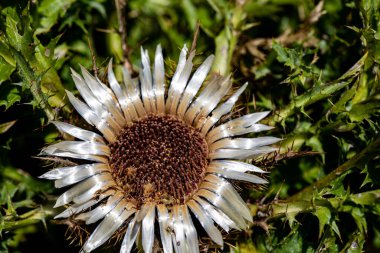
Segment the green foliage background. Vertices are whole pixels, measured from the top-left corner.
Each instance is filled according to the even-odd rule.
[[[273,114],[263,122],[276,127],[270,134],[284,138],[277,153],[254,162],[271,171],[269,187],[258,191],[246,185],[239,185],[241,192],[249,202],[255,223],[248,231],[226,235],[226,252],[380,252],[380,165],[379,161],[380,71],[380,4],[378,0],[327,0],[323,2],[308,0],[257,0],[253,1],[199,0],[131,0],[126,2],[126,11],[121,13],[126,22],[128,52],[124,53],[121,48],[118,18],[114,1],[100,0],[1,0],[0,5],[0,252],[79,252],[78,239],[70,246],[72,236],[65,232],[67,227],[51,220],[58,211],[51,208],[58,193],[50,182],[39,180],[38,176],[51,167],[51,163],[36,158],[42,147],[63,137],[48,121],[56,119],[82,125],[81,120],[67,102],[64,89],[75,91],[69,68],[79,69],[79,64],[99,72],[99,77],[104,78],[105,69],[110,57],[117,64],[122,64],[126,55],[138,71],[140,45],[145,46],[153,56],[155,46],[160,43],[164,50],[167,72],[173,71],[180,49],[184,43],[190,46],[199,19],[200,29],[197,45],[198,64],[210,53],[216,56],[213,70],[225,75],[232,72],[236,88],[248,81],[249,87],[237,109],[245,112],[271,110]],[[104,248],[98,251],[117,252],[119,247],[112,248]]]

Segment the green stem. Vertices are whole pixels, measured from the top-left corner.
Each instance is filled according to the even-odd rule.
[[[4,222],[3,230],[4,229],[6,231],[12,230],[16,230],[15,229],[31,225],[38,223],[42,220],[38,219],[25,219],[23,220],[16,221]]]
[[[45,219],[54,215],[55,215],[55,211],[51,208],[47,209],[37,208],[25,213],[18,216],[19,220],[7,220],[7,216],[2,217],[6,219],[3,221],[2,228],[4,231],[8,231],[31,225],[36,224],[42,221],[44,222]]]
[[[273,126],[278,122],[282,122],[288,117],[292,115],[295,111],[300,110],[307,106],[324,99],[329,97],[333,94],[352,83],[359,74],[361,69],[364,64],[368,54],[366,53],[355,65],[338,79],[336,81],[320,86],[315,86],[309,91],[299,96],[286,107],[278,111],[273,115],[262,121],[262,123]]]
[[[302,213],[312,212],[321,207],[333,208],[339,211],[343,209],[345,201],[351,201],[355,203],[359,203],[361,205],[371,205],[380,199],[380,190],[374,190],[350,195],[348,198],[344,198],[338,197],[322,199],[294,200],[286,199],[288,200],[273,202],[275,203],[261,204],[251,204],[250,209],[253,217],[258,217],[263,216],[272,219],[280,218],[285,216],[289,216],[296,215]]]
[[[305,188],[296,194],[287,199],[289,201],[300,200],[304,200],[311,199],[315,190],[319,191],[323,188],[329,185],[332,181],[348,171],[355,166],[362,164],[368,161],[378,154],[378,150],[380,147],[380,135],[373,142],[360,152],[351,159],[347,161],[343,164],[318,181],[311,185]]]
[[[214,63],[212,68],[213,72],[219,73],[221,75],[225,76],[229,74],[231,70],[231,65],[234,52],[239,38],[241,33],[242,26],[244,25],[246,14],[244,8],[245,2],[241,3],[237,2],[235,7],[230,18],[227,14],[228,19],[224,28],[215,39],[215,47],[216,45]]]
[[[24,58],[16,49],[9,45],[11,51],[14,56],[15,59],[21,76],[26,86],[31,92],[33,96],[40,106],[44,111],[46,115],[49,120],[54,120],[55,116],[54,112],[47,99],[43,93],[40,86],[40,82],[37,79]]]

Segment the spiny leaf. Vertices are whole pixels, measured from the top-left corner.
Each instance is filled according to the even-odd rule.
[[[15,66],[10,65],[8,62],[6,62],[4,58],[0,56],[0,84],[8,79],[10,79],[9,78],[15,69]]]
[[[277,60],[282,63],[284,63],[284,65],[289,67],[293,70],[300,66],[301,64],[302,55],[294,49],[287,49],[282,46],[277,42],[275,41],[273,44],[273,49],[276,51],[277,55]]]
[[[337,226],[335,219],[333,222],[332,220],[331,226],[334,232],[336,233],[340,240],[341,240],[341,236],[340,231],[338,225]]]
[[[51,28],[51,27],[57,23],[58,18],[63,17],[65,14],[67,10],[75,1],[76,0],[43,0],[39,6],[38,8],[38,12],[42,15],[42,17],[40,21],[40,27],[36,29],[36,34],[44,33],[48,32]]]
[[[356,194],[350,195],[349,198],[352,201],[356,204],[363,206],[368,205],[373,205],[379,202],[380,198],[380,189],[379,189],[371,191],[365,192],[364,192]]]
[[[1,86],[0,87],[0,106],[5,106],[5,110],[6,110],[14,104],[21,101],[21,97],[18,88],[12,85],[3,85]]]
[[[375,99],[371,101],[366,101],[365,103],[361,103],[353,105],[348,115],[351,121],[356,122],[360,122],[366,119],[370,118],[371,115],[380,113],[379,112],[380,106],[380,100]]]
[[[318,206],[315,211],[314,213],[318,219],[319,221],[319,237],[320,239],[324,230],[325,225],[330,223],[331,217],[331,212],[329,208],[321,206]]]

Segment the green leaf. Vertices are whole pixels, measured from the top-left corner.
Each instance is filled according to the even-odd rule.
[[[306,145],[312,148],[313,151],[315,151],[319,152],[322,158],[322,162],[325,163],[325,153],[323,147],[323,146],[320,140],[320,136],[314,135],[316,136],[314,136],[310,138],[306,141]]]
[[[5,42],[5,38],[1,36],[0,37],[0,56],[10,65],[14,67],[16,66],[16,63],[8,47]]]
[[[365,236],[364,234],[360,232],[357,232],[352,234],[350,239],[343,250],[344,252],[351,253],[359,253],[364,252],[363,249],[364,244],[366,240]]]
[[[20,102],[21,98],[18,88],[12,85],[4,85],[0,86],[0,106],[4,105],[6,110],[14,104],[14,103],[19,102]]]
[[[25,16],[19,16],[22,14],[13,9],[9,7],[2,10],[2,14],[5,15],[6,23],[6,28],[5,30],[7,38],[7,42],[18,51],[23,52],[26,58],[31,59],[33,58],[33,44],[33,34],[30,27],[29,17]]]
[[[296,217],[298,213],[299,212],[286,212],[286,217],[289,223],[289,226],[292,227],[294,226],[296,222],[297,222]]]
[[[49,31],[53,25],[54,26],[57,22],[59,18],[64,16],[67,10],[75,1],[76,0],[43,0],[39,6],[38,8],[38,12],[42,15],[42,17],[40,21],[40,27],[36,29],[35,35],[36,34],[45,33]]]
[[[369,118],[370,116],[379,112],[380,106],[380,101],[378,100],[374,100],[372,101],[366,101],[368,102],[353,105],[352,108],[349,113],[349,118],[354,122],[359,122]]]
[[[31,19],[29,15],[29,8],[26,8],[22,11],[17,11],[9,6],[1,12],[5,16],[6,24],[5,34],[8,46],[17,64],[17,69],[21,78],[23,79],[24,88],[29,89],[34,97],[36,104],[45,111],[49,119],[54,119],[54,114],[51,107],[59,107],[65,104],[65,92],[57,72],[54,66],[55,62],[54,57],[54,48],[60,36],[57,36],[51,40],[48,46],[45,48],[36,37],[33,37],[34,30],[32,28],[30,23]]]
[[[277,253],[286,253],[303,252],[308,253],[315,252],[313,248],[309,245],[307,245],[307,243],[302,236],[296,229],[292,234],[284,238],[279,245],[276,246],[275,250],[274,250],[270,252]]]
[[[337,234],[341,241],[341,234],[339,228],[334,220],[333,222],[332,220],[331,226],[333,230],[335,233],[336,234]]]
[[[324,235],[322,239],[321,239],[318,247],[316,251],[315,252],[334,253],[338,253],[339,251],[338,246],[336,242],[337,240],[333,233],[332,234],[331,230],[327,230]]]
[[[351,214],[353,217],[361,233],[366,233],[367,231],[367,224],[364,211],[363,209],[356,207],[354,208],[352,208]]]
[[[281,46],[278,42],[274,41],[273,45],[273,49],[276,51],[277,55],[277,60],[285,65],[289,67],[293,70],[300,66],[302,62],[302,58],[303,54],[294,49],[284,48],[286,47]]]
[[[197,10],[192,2],[193,1],[187,0],[182,0],[184,1],[180,1],[181,5],[182,8],[186,15],[185,15],[187,20],[190,25],[191,28],[195,28],[198,19]]]
[[[352,201],[356,204],[363,206],[368,205],[372,205],[376,203],[380,200],[380,189],[379,189],[371,191],[360,193],[354,195],[350,195],[349,198]]]
[[[331,217],[331,212],[329,208],[321,206],[318,206],[316,209],[316,211],[314,213],[318,219],[319,221],[319,238],[321,238],[325,225],[330,223]]]
[[[1,84],[1,83],[9,79],[9,78],[15,69],[15,66],[10,65],[4,58],[0,56],[0,86]]]
[[[248,241],[237,243],[239,244],[235,247],[233,252],[236,253],[254,253],[258,252],[258,251],[255,246],[252,240],[246,240]]]
[[[0,84],[5,81],[8,80],[11,75],[15,69],[16,65],[15,61],[12,56],[9,50],[9,49],[4,42],[4,38],[0,36]]]

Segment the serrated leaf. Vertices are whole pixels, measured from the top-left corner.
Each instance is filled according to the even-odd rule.
[[[338,253],[339,251],[338,246],[336,242],[336,237],[329,229],[320,241],[320,243],[316,251],[314,252],[327,253]]]
[[[322,158],[322,162],[325,163],[325,156],[323,146],[320,140],[320,137],[315,135],[316,136],[313,136],[306,141],[306,145],[312,148],[313,151],[315,151],[319,152]]]
[[[16,66],[16,63],[8,47],[4,41],[5,41],[5,38],[2,36],[0,36],[0,56],[10,65],[14,67]]]
[[[330,181],[331,189],[328,189],[326,193],[325,191],[325,194],[333,194],[338,197],[344,197],[348,195],[348,191],[346,190],[344,186],[343,181],[349,172],[346,171],[346,172],[342,174],[337,178],[331,182]]]
[[[6,28],[5,30],[8,42],[8,43],[18,51],[23,52],[26,58],[33,58],[33,50],[31,50],[31,45],[33,45],[33,36],[32,31],[30,27],[29,17],[21,16],[15,9],[8,7],[3,10],[1,14],[4,14],[6,18]]]
[[[38,8],[38,12],[43,16],[41,19],[39,28],[37,28],[35,34],[45,33],[49,31],[53,25],[54,26],[57,22],[58,18],[64,16],[67,10],[75,1],[76,0],[43,0],[39,6]]]
[[[16,210],[13,205],[11,197],[11,196],[8,192],[7,197],[7,208],[3,211],[5,211],[5,215],[10,216],[16,216],[17,214]]]
[[[20,102],[21,98],[18,88],[13,86],[4,86],[4,85],[0,87],[0,106],[5,106],[5,111],[15,103],[18,102]]]
[[[2,41],[2,37],[0,37],[0,86],[1,84],[1,83],[9,79],[9,78],[15,69],[16,65],[16,64],[9,50],[6,46]]]
[[[299,53],[294,49],[285,48],[277,42],[274,42],[273,45],[273,49],[276,51],[277,55],[277,60],[292,69],[294,69],[300,66],[302,60],[302,55]]]
[[[54,65],[54,48],[59,38],[59,36],[51,40],[48,46],[44,47],[37,37],[33,37],[34,31],[30,24],[29,8],[24,9],[20,14],[15,9],[8,7],[1,12],[5,15],[6,23],[6,34],[8,46],[17,64],[17,68],[20,75],[26,88],[30,90],[37,101],[38,106],[45,110],[50,118],[54,117],[49,107],[59,107],[65,104],[65,93],[60,79]]]
[[[0,84],[5,81],[8,80],[11,75],[15,69],[15,66],[13,66],[9,64],[0,56]]]
[[[294,226],[295,222],[297,222],[296,218],[295,218],[298,213],[299,212],[286,212],[286,216],[289,223],[289,226],[292,227]]]
[[[358,232],[351,234],[351,238],[348,242],[343,250],[348,253],[359,253],[364,252],[363,249],[364,244],[366,240],[366,239],[363,233]]]
[[[290,235],[282,239],[282,240],[276,247],[272,252],[275,253],[289,253],[300,252],[311,253],[316,251],[309,245],[307,243],[302,236],[298,229],[295,229]]]
[[[339,228],[334,220],[333,222],[332,220],[331,226],[333,230],[338,236],[340,239],[341,241],[341,236]]]
[[[319,238],[321,238],[322,233],[325,226],[325,225],[330,223],[331,217],[331,212],[329,208],[321,206],[318,206],[315,212],[314,213],[318,219],[319,221]]]
[[[356,194],[352,195],[349,196],[350,200],[354,202],[354,203],[362,206],[375,204],[376,203],[380,200],[380,189],[377,189],[377,190],[366,192]]]
[[[354,122],[360,122],[371,117],[371,115],[377,114],[379,112],[380,106],[380,102],[379,100],[375,100],[373,101],[367,101],[366,103],[362,103],[353,105],[348,115],[349,115],[350,120]]]
[[[365,218],[365,214],[363,209],[357,207],[353,207],[355,208],[352,208],[351,214],[353,217],[361,233],[366,233],[367,231],[367,223]]]

